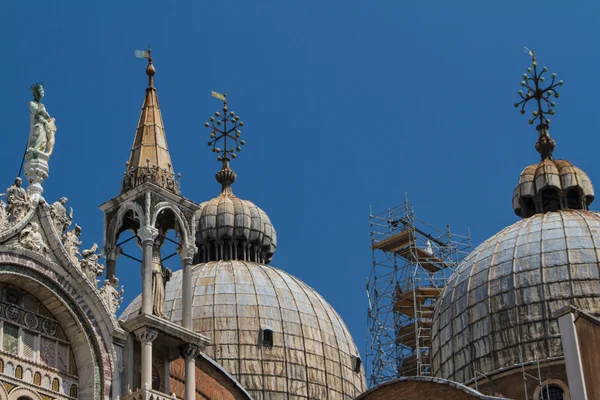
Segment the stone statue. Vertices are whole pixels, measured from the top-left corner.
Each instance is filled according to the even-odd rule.
[[[119,281],[117,277],[112,277],[112,283],[109,279],[105,280],[103,285],[100,289],[99,292],[108,306],[111,311],[116,315],[116,313],[123,301],[124,289],[122,285],[119,290]]]
[[[81,251],[82,257],[80,262],[80,266],[83,272],[92,284],[97,284],[96,278],[101,275],[104,270],[104,266],[98,262],[99,258],[102,257],[101,254],[96,254],[98,246],[95,242],[90,249]]]
[[[64,231],[68,229],[72,222],[73,214],[72,208],[71,207],[68,213],[64,205],[66,204],[68,200],[66,197],[62,197],[59,201],[55,202],[50,208],[50,211],[54,225],[59,235],[62,235]]]
[[[81,232],[81,228],[76,224],[74,230],[67,231],[66,233],[62,235],[63,242],[68,254],[73,261],[77,264],[79,263],[79,255],[80,257],[79,246],[83,243],[79,239]]]
[[[39,230],[39,225],[35,222],[31,222],[31,224],[21,231],[19,238],[20,244],[25,248],[40,253],[45,254],[48,250],[48,246],[44,243],[43,238]]]
[[[41,101],[44,96],[44,88],[42,83],[35,83],[31,88],[34,98],[29,104],[30,116],[30,133],[28,143],[28,150],[33,149],[39,152],[44,153],[49,156],[53,150],[55,139],[54,139],[56,130],[55,119],[49,115]]]
[[[153,246],[152,265],[152,282],[153,304],[153,314],[163,318],[165,317],[164,310],[165,287],[167,282],[170,280],[172,274],[169,268],[163,268],[160,252],[160,246]]]
[[[0,200],[0,230],[3,230],[6,226],[8,222],[7,207],[6,203],[3,202],[5,201]],[[3,194],[0,194],[0,197],[5,196],[5,193],[1,193]]]
[[[22,219],[22,218],[29,209],[30,205],[30,201],[28,193],[22,186],[22,179],[18,176],[15,180],[13,185],[7,189],[7,201],[8,203],[7,210],[9,217],[9,221],[14,224]]]

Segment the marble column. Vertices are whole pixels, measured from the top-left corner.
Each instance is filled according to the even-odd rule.
[[[188,244],[182,246],[179,252],[182,262],[183,275],[182,278],[182,294],[183,298],[182,317],[182,327],[192,330],[193,326],[192,296],[193,294],[191,270],[194,256],[197,251],[197,247],[193,245],[186,245]]]
[[[186,344],[181,349],[181,353],[184,358],[185,362],[185,386],[184,393],[185,391],[184,400],[196,400],[196,386],[195,365],[195,361],[196,357],[200,354],[200,350],[198,346],[191,344]]]
[[[152,389],[152,342],[156,339],[158,332],[149,328],[145,327],[135,331],[136,337],[141,344],[141,384],[142,388]]]
[[[137,233],[142,245],[143,256],[142,259],[142,304],[141,313],[146,314],[152,314],[153,306],[152,279],[152,254],[154,241],[158,235],[158,230],[151,226],[145,225],[139,229]]]
[[[116,268],[116,260],[120,255],[122,250],[120,247],[113,244],[114,245],[106,245],[103,250],[104,255],[106,260],[106,279],[112,282],[112,278],[115,276]]]

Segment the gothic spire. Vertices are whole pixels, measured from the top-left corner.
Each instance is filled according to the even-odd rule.
[[[149,81],[131,152],[130,158],[127,164],[122,189],[122,193],[147,181],[153,182],[157,185],[173,192],[179,194],[179,185],[176,181],[172,166],[156,90],[154,86],[154,76],[156,72],[149,47],[148,51],[136,51],[136,57],[149,59],[146,71]]]

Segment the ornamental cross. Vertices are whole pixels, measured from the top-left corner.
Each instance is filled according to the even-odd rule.
[[[240,139],[241,133],[240,128],[245,125],[233,111],[229,111],[227,105],[227,93],[220,94],[216,92],[212,92],[212,96],[223,101],[223,114],[217,112],[209,118],[209,122],[205,122],[205,127],[211,130],[210,135],[210,139],[207,146],[212,147],[212,151],[218,155],[216,160],[220,161],[231,158],[236,158],[236,152],[240,152],[246,141]],[[218,142],[223,138],[223,148],[217,147]],[[233,143],[235,147],[227,148],[229,139],[229,144]]]
[[[543,89],[540,85],[545,81],[544,73],[548,72],[548,68],[544,66],[539,74],[537,68],[537,63],[534,50],[524,49],[532,58],[532,67],[528,67],[526,72],[522,76],[521,86],[527,89],[527,93],[523,93],[523,90],[519,90],[518,94],[522,100],[514,104],[515,108],[520,108],[520,113],[525,115],[525,106],[531,100],[537,101],[537,108],[532,112],[533,118],[529,119],[529,124],[532,124],[539,119],[539,124],[543,126],[548,126],[550,122],[546,115],[555,115],[554,108],[556,104],[550,100],[553,97],[558,99],[559,95],[555,88],[564,84],[562,80],[556,81],[556,74],[552,72],[551,79],[551,83]]]

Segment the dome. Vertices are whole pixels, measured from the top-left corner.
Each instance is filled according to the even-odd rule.
[[[514,191],[513,198],[513,209],[518,216],[525,218],[538,213],[568,209],[578,209],[587,210],[594,199],[594,190],[590,179],[584,172],[566,160],[555,160],[548,158],[537,164],[527,166],[521,173],[518,184]]]
[[[199,249],[196,262],[202,262],[237,259],[267,264],[272,260],[277,244],[276,232],[267,214],[253,203],[239,198],[232,193],[231,185],[236,179],[236,173],[230,169],[227,161],[222,170],[216,174],[216,178],[222,185],[222,191],[220,195],[209,201],[202,203],[196,214],[196,243]]]
[[[193,302],[193,329],[207,336],[212,340],[204,352],[232,374],[255,399],[291,398],[302,399],[353,399],[366,390],[364,373],[357,348],[347,328],[338,314],[317,292],[298,279],[278,269],[252,262],[236,261],[219,261],[195,265],[192,270]],[[167,318],[179,324],[182,317],[181,271],[176,271],[166,286],[165,313]],[[142,299],[138,296],[124,312],[122,318],[137,314]],[[265,340],[271,331],[271,341]]]
[[[464,382],[474,378],[474,371],[487,374],[522,362],[562,357],[561,339],[557,320],[552,314],[571,303],[593,314],[600,314],[600,255],[597,250],[600,246],[600,215],[584,210],[567,210],[535,215],[509,226],[478,246],[453,272],[436,305],[432,323],[432,372],[434,376]]]

